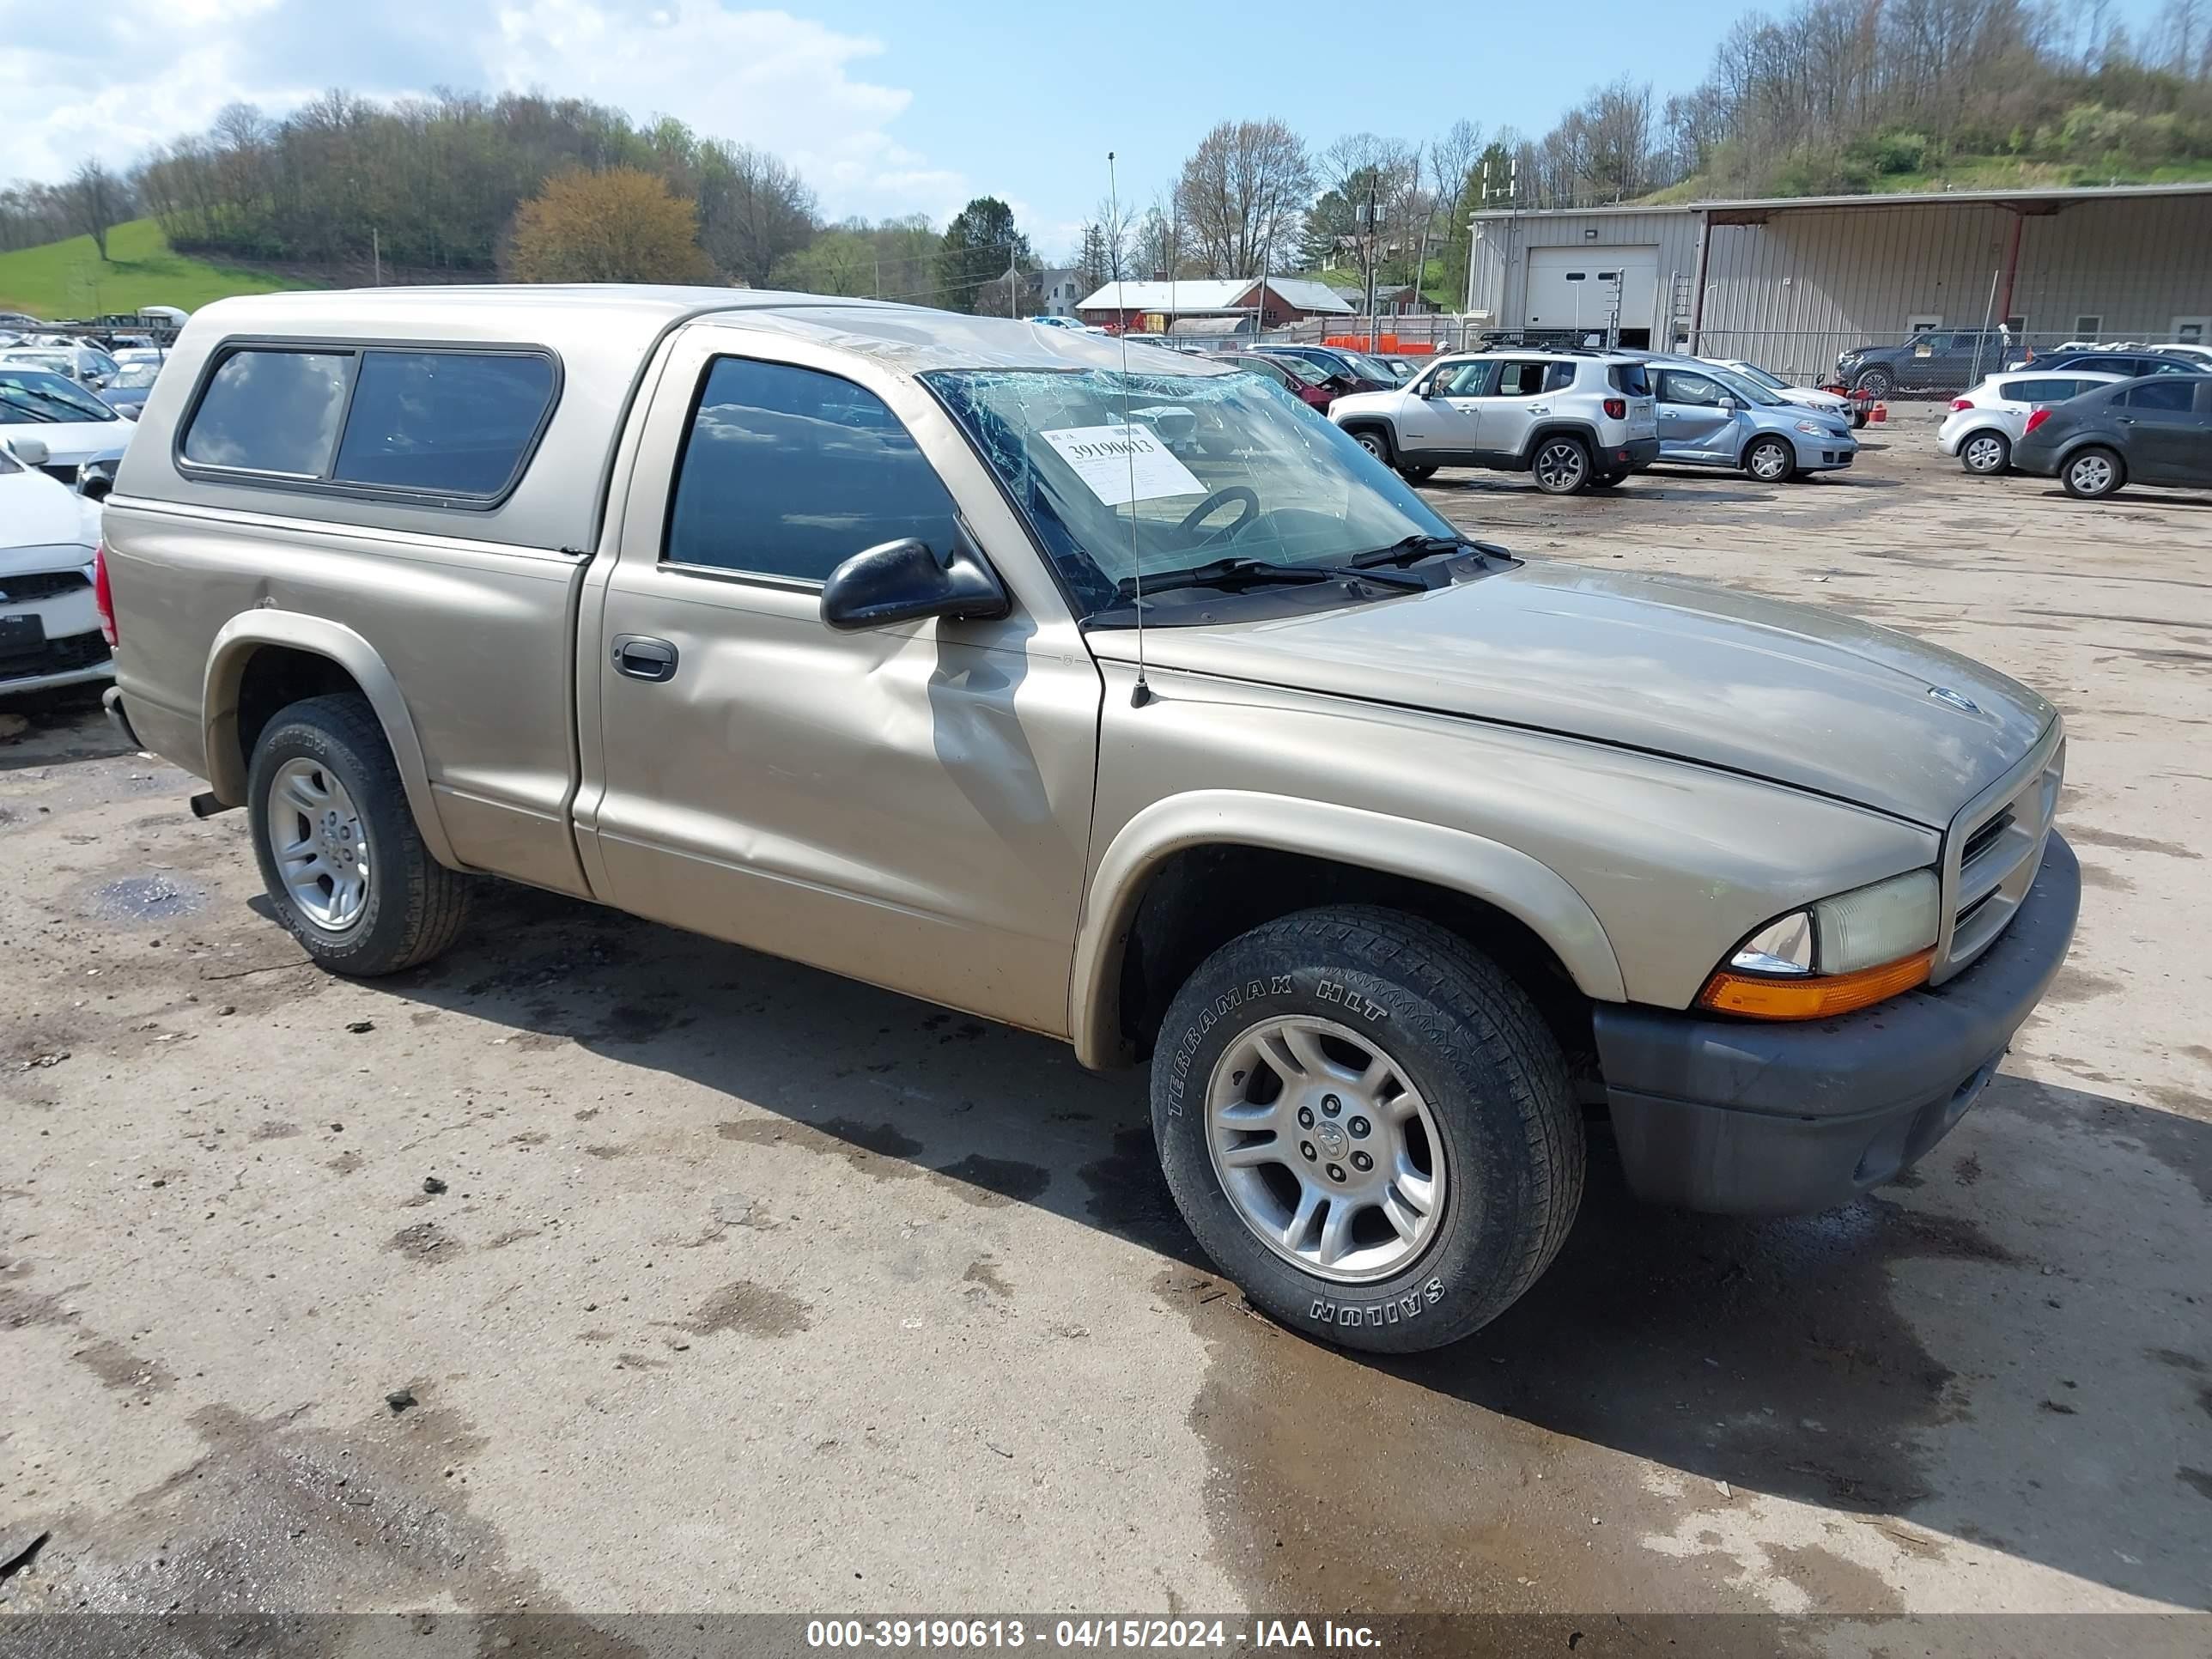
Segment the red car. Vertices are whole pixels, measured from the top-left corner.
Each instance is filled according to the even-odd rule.
[[[1254,354],[1221,353],[1212,355],[1211,360],[1268,376],[1319,412],[1326,413],[1336,396],[1351,388],[1339,377],[1328,376],[1299,359]]]

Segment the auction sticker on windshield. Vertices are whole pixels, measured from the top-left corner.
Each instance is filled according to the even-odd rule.
[[[1164,497],[1204,493],[1204,487],[1147,426],[1133,423],[1046,430],[1040,434],[1066,459],[1088,489],[1104,504],[1114,507]]]

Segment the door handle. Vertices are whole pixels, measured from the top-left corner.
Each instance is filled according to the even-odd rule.
[[[611,659],[617,672],[633,678],[651,682],[665,682],[674,678],[679,656],[674,645],[664,640],[646,636],[625,635],[617,636],[612,643]]]

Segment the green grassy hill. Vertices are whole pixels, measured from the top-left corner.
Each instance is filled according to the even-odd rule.
[[[1988,190],[2098,186],[2111,185],[2187,183],[2212,180],[2212,160],[2172,162],[2149,167],[2127,165],[2116,161],[2104,167],[2039,161],[2006,155],[1957,155],[1939,166],[1879,173],[1858,184],[1814,190],[1782,188],[1771,192],[1777,195],[1923,192],[1940,192],[1946,189]],[[1695,202],[1741,193],[1717,189],[1711,179],[1697,175],[1639,199],[1646,204],[1660,205]]]
[[[113,228],[109,236],[110,261],[102,264],[89,237],[81,237],[0,254],[0,310],[20,310],[47,319],[132,311],[145,304],[173,305],[188,310],[232,295],[274,291],[302,285],[260,272],[205,261],[173,252],[154,220],[133,221]]]

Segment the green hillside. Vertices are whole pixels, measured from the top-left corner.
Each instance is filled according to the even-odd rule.
[[[209,262],[173,252],[154,220],[143,219],[116,226],[109,234],[110,261],[103,264],[87,235],[0,254],[0,310],[20,310],[47,319],[132,311],[143,305],[164,303],[188,310],[232,295],[274,291],[299,285],[259,272]]]
[[[2189,183],[2212,180],[2212,159],[2172,161],[2153,166],[2129,165],[2117,160],[2101,166],[2037,161],[2008,155],[1955,155],[1942,165],[1887,171],[1845,169],[1843,177],[1784,178],[1777,195],[1930,192],[1954,190],[1989,190],[2098,186],[2110,185]],[[1645,204],[1661,205],[1723,198],[1730,193],[1700,173],[1638,199]]]

